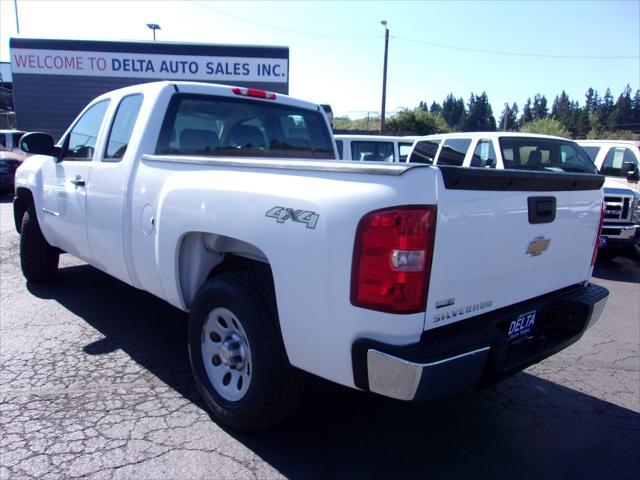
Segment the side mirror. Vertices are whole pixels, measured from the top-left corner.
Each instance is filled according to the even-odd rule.
[[[56,162],[61,159],[61,149],[55,145],[52,136],[48,134],[39,132],[32,132],[24,135],[19,142],[19,148],[26,153],[31,154],[38,154],[56,157]]]

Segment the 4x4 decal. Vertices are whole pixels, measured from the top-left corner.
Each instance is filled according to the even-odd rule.
[[[319,215],[314,212],[301,210],[298,210],[291,208],[276,206],[266,212],[266,217],[275,218],[278,223],[283,223],[287,220],[291,220],[298,223],[302,223],[306,224],[306,228],[315,229],[317,223],[319,219]]]

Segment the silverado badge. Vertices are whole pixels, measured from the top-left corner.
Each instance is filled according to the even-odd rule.
[[[545,239],[544,236],[537,236],[533,241],[529,242],[525,253],[529,254],[533,257],[534,256],[539,256],[548,249],[551,241],[551,239]]]

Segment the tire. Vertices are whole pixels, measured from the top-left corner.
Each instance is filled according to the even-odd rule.
[[[274,294],[269,275],[252,271],[223,273],[210,280],[201,288],[194,301],[189,322],[188,342],[190,361],[196,385],[214,420],[239,431],[253,431],[265,428],[280,422],[292,412],[299,403],[303,392],[304,374],[289,364],[280,333]]]
[[[57,275],[59,259],[59,254],[58,250],[48,244],[42,233],[33,207],[29,207],[25,212],[22,219],[20,241],[20,259],[22,272],[27,281],[35,283],[48,282],[54,280]]]

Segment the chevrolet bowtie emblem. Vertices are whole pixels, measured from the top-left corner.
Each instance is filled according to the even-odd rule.
[[[551,241],[550,239],[546,239],[542,236],[538,236],[533,241],[529,242],[527,249],[525,253],[529,254],[533,257],[534,256],[540,256],[543,252],[547,250]]]

